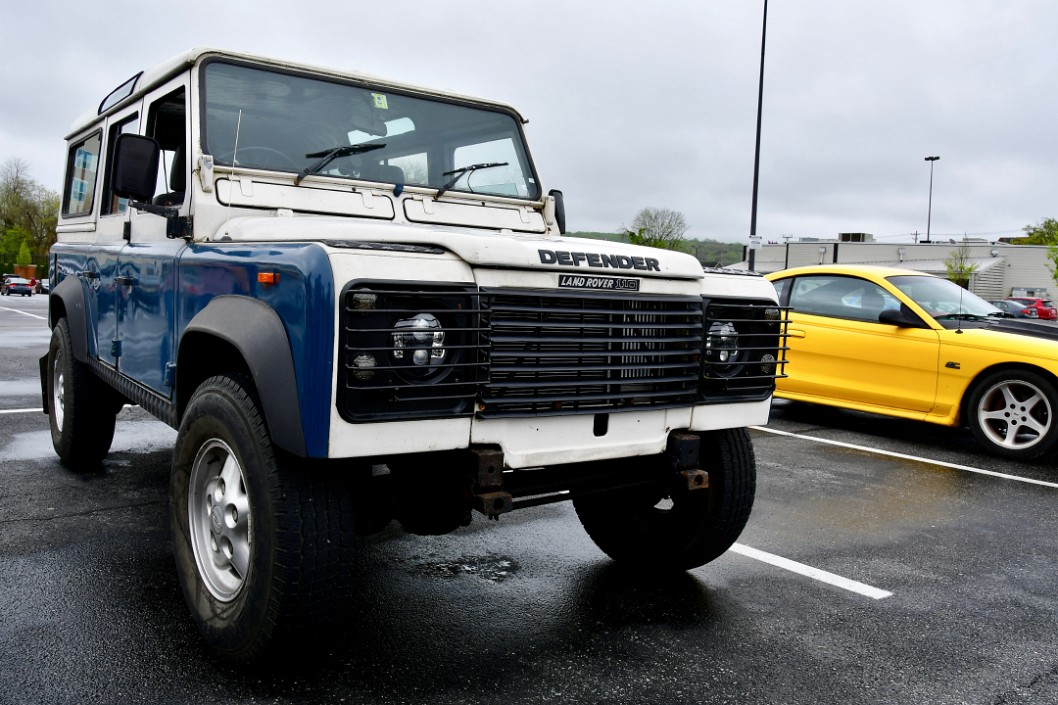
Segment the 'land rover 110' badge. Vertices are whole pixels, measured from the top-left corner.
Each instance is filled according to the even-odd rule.
[[[639,279],[594,276],[574,274],[559,274],[559,288],[573,288],[618,291],[639,291]]]

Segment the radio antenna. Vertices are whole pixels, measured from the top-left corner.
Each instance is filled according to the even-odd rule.
[[[237,153],[241,126],[242,110],[240,109],[238,113],[237,119],[234,148],[232,154],[232,175],[229,179],[230,186],[229,189],[229,201],[227,205],[225,225],[225,234],[228,235],[227,226],[230,219],[230,212],[233,198],[234,180],[234,170],[237,163]]]

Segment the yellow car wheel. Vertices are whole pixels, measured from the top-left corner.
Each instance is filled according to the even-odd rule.
[[[1053,383],[1039,374],[1025,370],[1009,370],[996,373],[984,379],[975,387],[968,404],[968,422],[977,439],[997,455],[1013,459],[1024,460],[1040,457],[1052,449],[1058,439],[1058,420],[1054,417],[1058,409],[1058,394]]]

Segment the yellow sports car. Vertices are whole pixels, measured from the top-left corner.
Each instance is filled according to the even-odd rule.
[[[776,397],[926,421],[952,427],[968,425],[980,442],[997,455],[1022,460],[1039,457],[1054,449],[1058,438],[1058,324],[1011,317],[953,282],[917,271],[865,265],[825,265],[789,269],[766,275],[775,285],[782,304],[790,307],[786,378],[777,380]]]

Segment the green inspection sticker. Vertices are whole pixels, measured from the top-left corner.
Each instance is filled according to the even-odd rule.
[[[382,94],[372,93],[372,97],[374,102],[374,107],[384,110],[388,110],[388,103],[386,95]]]

